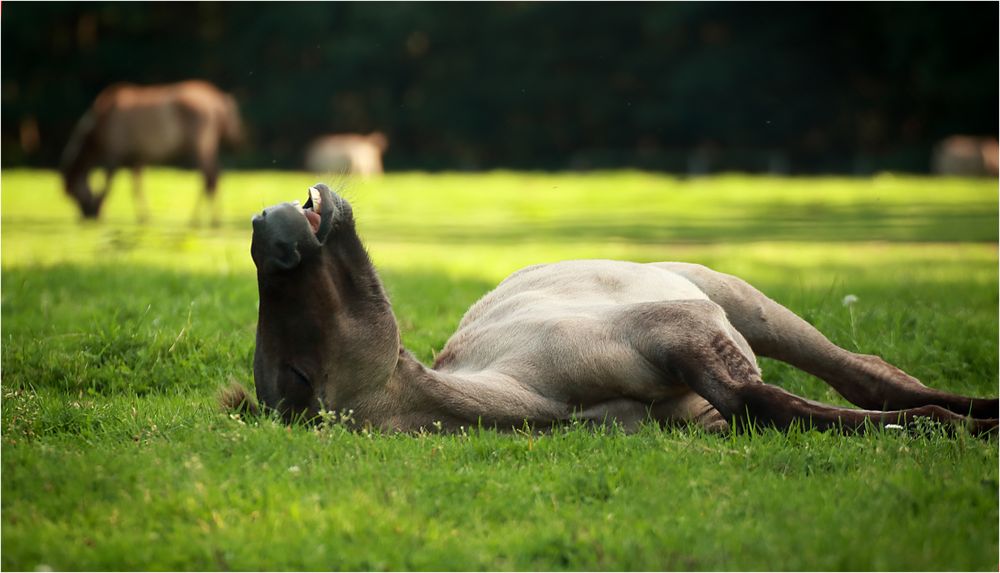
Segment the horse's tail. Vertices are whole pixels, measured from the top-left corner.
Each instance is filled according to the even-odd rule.
[[[228,94],[224,94],[222,101],[222,111],[220,119],[221,134],[226,143],[231,146],[235,147],[242,143],[243,139],[243,128],[238,105],[233,97]]]

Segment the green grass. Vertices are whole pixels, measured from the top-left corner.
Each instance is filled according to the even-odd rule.
[[[568,427],[542,437],[475,430],[460,436],[353,434],[335,426],[317,430],[233,417],[217,410],[213,394],[232,379],[250,385],[257,290],[249,250],[249,217],[262,206],[303,196],[314,178],[301,173],[227,173],[222,180],[223,227],[189,227],[199,184],[194,173],[155,169],[145,178],[154,221],[135,225],[127,176],[119,179],[100,224],[81,224],[52,172],[19,170],[2,172],[2,416],[2,568],[7,569],[493,569],[993,570],[998,563],[998,460],[996,440],[888,434],[848,437],[800,431],[729,436],[647,428],[635,435]],[[891,177],[858,180],[727,177],[681,180],[633,172],[563,175],[500,172],[481,175],[400,174],[347,187],[363,237],[388,287],[408,347],[427,363],[443,345],[468,306],[510,272],[529,264],[569,258],[692,261],[743,276],[851,350],[879,354],[935,387],[979,395],[998,394],[997,182]],[[761,360],[765,379],[811,398],[846,403],[823,384],[778,362]],[[840,301],[849,293],[860,299],[848,309]]]

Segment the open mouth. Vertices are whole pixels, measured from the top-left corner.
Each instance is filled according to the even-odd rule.
[[[314,187],[310,187],[309,192],[309,197],[304,205],[300,206],[297,201],[293,203],[299,208],[309,223],[314,234],[318,232],[321,220],[322,206],[322,199],[319,191]]]

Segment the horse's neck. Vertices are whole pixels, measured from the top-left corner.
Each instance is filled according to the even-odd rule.
[[[91,109],[80,119],[71,135],[64,152],[61,163],[61,170],[67,179],[72,180],[85,175],[96,164],[97,150],[97,140],[96,135],[97,119],[95,114]]]

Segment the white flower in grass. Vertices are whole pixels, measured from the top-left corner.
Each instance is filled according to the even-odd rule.
[[[299,466],[295,465],[292,466],[287,469],[291,473],[296,474],[300,473],[301,470],[300,470]]]
[[[896,424],[887,424],[883,427],[888,430],[902,430],[904,429],[902,425]]]
[[[842,300],[842,306],[848,307],[854,304],[859,300],[857,296],[853,294],[849,294],[844,296]]]

